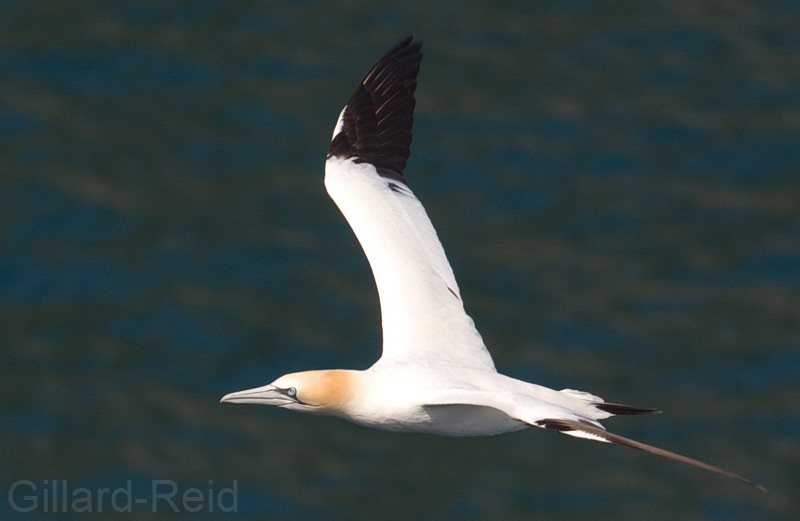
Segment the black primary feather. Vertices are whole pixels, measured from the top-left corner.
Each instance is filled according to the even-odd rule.
[[[356,163],[368,163],[375,166],[381,176],[405,183],[403,173],[410,151],[415,103],[414,94],[416,87],[416,80],[422,57],[422,41],[413,41],[413,36],[409,36],[394,46],[378,61],[361,82],[344,109],[341,130],[332,140],[328,155],[344,159],[353,158]]]

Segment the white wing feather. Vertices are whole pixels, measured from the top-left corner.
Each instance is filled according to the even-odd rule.
[[[325,187],[351,226],[367,257],[374,275],[380,299],[383,331],[383,359],[426,359],[450,362],[460,365],[495,369],[492,359],[470,317],[465,313],[456,281],[438,237],[422,205],[406,185],[380,176],[375,167],[368,163],[357,163],[350,159],[340,159],[334,156],[326,161]]]
[[[461,366],[495,370],[492,359],[472,321],[464,311],[457,283],[435,231],[422,205],[405,183],[403,172],[410,153],[416,80],[422,56],[420,42],[408,36],[387,52],[366,75],[340,114],[335,126],[325,170],[326,189],[347,220],[363,248],[372,269],[380,298],[383,330],[383,355],[377,363],[408,360],[446,362]]]

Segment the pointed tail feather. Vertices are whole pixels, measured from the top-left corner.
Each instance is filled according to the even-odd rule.
[[[562,419],[547,419],[536,422],[541,427],[567,433],[575,431],[583,433],[588,438],[597,438],[620,445],[625,446],[677,461],[722,475],[752,486],[764,492],[767,490],[761,485],[740,475],[730,472],[710,464],[691,458],[611,433],[588,422]]]

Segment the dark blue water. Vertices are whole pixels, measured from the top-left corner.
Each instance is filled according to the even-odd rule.
[[[40,2],[0,2],[0,484],[0,517],[24,519],[85,518],[86,504],[52,502],[64,483],[72,502],[85,488],[101,518],[129,511],[162,519],[632,519],[789,520],[800,511],[800,12],[794,2],[644,3],[565,2],[353,4],[314,2]],[[287,371],[328,367],[367,368],[380,354],[379,310],[369,268],[350,230],[323,190],[322,165],[335,118],[361,76],[386,49],[411,30],[425,41],[409,182],[430,213],[455,269],[465,301],[503,373],[549,385],[589,390],[611,401],[662,408],[661,417],[610,419],[613,431],[720,464],[765,484],[769,494],[646,455],[536,430],[489,438],[453,439],[372,431],[335,419],[217,403],[225,393],[267,383]],[[177,509],[164,499],[174,489]]]

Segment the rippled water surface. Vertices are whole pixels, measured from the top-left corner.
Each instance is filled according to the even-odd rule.
[[[382,2],[38,2],[0,2],[0,484],[1,518],[51,519],[53,482],[69,490],[124,489],[116,504],[101,497],[102,517],[116,516],[127,495],[152,500],[129,509],[156,519],[510,519],[789,520],[800,512],[800,20],[795,2],[407,2],[401,7]],[[287,371],[328,367],[367,368],[380,354],[379,308],[367,262],[346,223],[323,190],[322,165],[335,118],[363,74],[393,42],[412,31],[425,41],[412,153],[406,176],[433,219],[453,265],[466,303],[503,373],[549,385],[589,390],[611,401],[662,408],[661,416],[606,421],[615,432],[711,461],[751,477],[771,490],[765,495],[722,478],[639,453],[539,431],[468,440],[384,433],[333,419],[217,402],[225,393],[267,383]],[[204,493],[198,510],[151,499],[154,485]],[[236,512],[219,492],[236,485]],[[61,518],[83,519],[71,503]],[[24,517],[14,510],[38,502]]]

